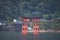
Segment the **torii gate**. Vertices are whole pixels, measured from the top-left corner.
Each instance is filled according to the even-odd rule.
[[[34,22],[33,27],[33,33],[34,35],[39,34],[39,25],[37,25],[37,22],[41,21],[40,20],[36,18],[31,18],[33,19],[22,17],[20,18],[22,18],[24,23],[22,25],[22,33],[23,35],[27,35],[28,33],[28,27],[27,22],[32,21]],[[28,19],[29,19],[29,20],[28,21]]]

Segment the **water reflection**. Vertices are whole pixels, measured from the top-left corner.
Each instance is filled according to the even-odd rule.
[[[32,35],[34,34],[30,34],[24,35],[22,33],[22,40],[38,40],[38,34]]]
[[[27,35],[23,35],[19,32],[0,32],[0,40],[60,40],[60,33],[54,33],[56,32],[52,33],[50,32],[48,33],[40,33],[37,35],[33,35],[33,33],[28,33]]]
[[[38,40],[38,36],[34,36],[34,40]]]
[[[23,32],[22,33],[22,40],[27,40],[27,35],[25,31]],[[25,33],[24,34],[24,32],[25,32]]]

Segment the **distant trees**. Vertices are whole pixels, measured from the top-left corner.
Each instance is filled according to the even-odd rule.
[[[40,25],[39,23],[40,26],[40,29],[49,30],[49,29],[54,30],[60,30],[60,20],[59,22],[60,19],[53,19],[51,20],[50,21],[48,20],[44,21],[40,21]]]
[[[52,29],[56,30],[60,30],[60,20],[59,22],[60,19],[53,19],[51,26]]]
[[[22,14],[26,14],[27,15],[29,13],[30,16],[31,12],[36,11],[40,12],[40,13],[42,13],[42,14],[51,14],[51,13],[54,13],[56,11],[58,12],[59,11],[59,4],[58,3],[60,2],[55,0],[11,0],[9,1],[9,0],[4,0],[2,1],[2,0],[0,0],[1,5],[0,5],[0,9],[3,9],[0,11],[0,14],[2,18],[4,17],[5,18],[7,19],[8,16],[10,16],[11,18],[16,18]],[[27,13],[25,13],[26,11]],[[58,2],[58,3],[57,2]],[[57,8],[58,7],[58,8]],[[58,11],[57,10],[58,10]],[[57,14],[57,13],[56,13]],[[2,17],[3,16],[3,17]]]

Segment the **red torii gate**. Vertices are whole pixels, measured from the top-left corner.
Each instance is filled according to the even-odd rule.
[[[32,21],[29,19],[29,21],[27,18],[23,18],[24,25],[23,23],[22,28],[22,33],[23,35],[27,35],[28,33],[28,26],[26,22]],[[33,23],[34,21],[33,29],[33,33],[34,35],[39,34],[39,25],[38,27],[37,22],[39,22],[39,19],[34,19],[36,18],[32,19]]]

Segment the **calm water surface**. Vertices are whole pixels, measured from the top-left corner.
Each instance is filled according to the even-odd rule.
[[[26,36],[22,35],[21,32],[0,32],[0,40],[60,40],[60,33],[58,33],[52,32],[54,33],[49,32],[43,33],[39,33],[37,36],[32,34],[33,33],[30,33]]]

